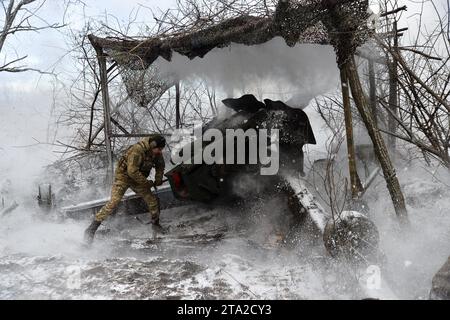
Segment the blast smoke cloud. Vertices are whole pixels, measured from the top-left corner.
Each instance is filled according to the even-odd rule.
[[[335,60],[335,55],[331,46],[306,44],[298,45],[292,48],[287,46],[282,38],[277,37],[266,43],[255,46],[248,46],[237,44],[232,44],[226,48],[215,48],[203,58],[197,58],[190,60],[186,57],[175,53],[170,63],[159,57],[156,63],[162,72],[175,75],[182,79],[193,77],[204,79],[214,87],[221,89],[226,96],[239,96],[245,93],[253,93],[259,99],[265,98],[278,99],[286,101],[290,98],[293,107],[305,106],[312,98],[335,88],[338,83],[338,70]]]

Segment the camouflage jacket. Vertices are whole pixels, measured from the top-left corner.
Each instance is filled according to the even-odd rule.
[[[154,156],[152,150],[155,145],[151,137],[146,137],[139,142],[129,147],[119,161],[116,168],[116,180],[120,180],[129,183],[144,185],[151,189],[151,184],[147,179],[152,168],[155,168],[155,180],[162,179],[165,166],[164,158],[161,156]]]

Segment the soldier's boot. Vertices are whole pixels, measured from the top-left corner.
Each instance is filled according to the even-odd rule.
[[[160,213],[159,206],[156,208],[152,208],[152,210],[150,210],[151,219],[150,221],[152,225],[152,229],[157,232],[160,233],[166,233],[165,229],[160,225],[160,223],[159,219]]]
[[[153,231],[160,234],[167,234],[167,232],[166,228],[162,227],[159,223],[158,221],[157,223],[153,223],[152,226]]]
[[[91,245],[94,239],[95,234],[98,228],[101,224],[101,222],[94,219],[87,229],[85,230],[84,237],[84,241],[86,245]]]
[[[152,225],[153,230],[157,231],[158,232],[163,233],[164,230],[160,223],[159,218],[159,213],[158,215],[154,215],[152,212],[151,215],[152,216],[150,222]]]

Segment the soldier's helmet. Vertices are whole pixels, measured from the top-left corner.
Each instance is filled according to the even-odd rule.
[[[166,143],[166,138],[165,140],[164,136],[160,135],[156,135],[153,139],[154,143],[155,141],[156,147],[161,149],[165,147]]]

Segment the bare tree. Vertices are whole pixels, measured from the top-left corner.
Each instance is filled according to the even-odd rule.
[[[172,36],[182,33],[186,33],[193,32],[223,21],[227,19],[244,15],[263,16],[270,16],[273,12],[279,0],[216,0],[212,1],[208,0],[177,0],[175,8],[164,11],[156,12],[150,9],[153,14],[156,24],[152,30],[156,34],[163,36],[169,34]]]
[[[347,176],[345,170],[345,162],[338,158],[342,145],[346,139],[345,125],[343,123],[343,119],[342,110],[336,111],[331,100],[334,98],[329,97],[320,102],[316,100],[316,108],[324,120],[327,126],[333,133],[329,138],[325,144],[327,154],[325,158],[317,160],[313,163],[310,171],[308,175],[307,183],[312,186],[311,190],[315,190],[317,196],[329,211],[333,219],[337,219],[345,208],[351,204],[352,197],[349,189]]]
[[[391,120],[391,124],[380,129],[395,138],[403,140],[416,146],[428,163],[430,157],[436,159],[446,167],[450,169],[450,119],[448,115],[450,111],[449,97],[450,93],[450,50],[447,32],[448,28],[448,14],[444,16],[434,2],[422,0],[422,8],[426,5],[433,7],[437,21],[435,25],[430,28],[424,28],[420,23],[410,45],[404,45],[400,42],[395,46],[391,46],[391,39],[377,35],[376,40],[379,46],[385,52],[387,66],[380,65],[385,69],[392,69],[394,65],[398,70],[396,76],[396,99],[387,87],[391,85],[392,79],[380,79],[380,92],[378,101],[386,114]],[[396,107],[392,108],[393,100],[397,100]],[[393,21],[398,21],[399,17],[392,17]],[[421,20],[423,9],[419,16]]]
[[[3,26],[0,30],[0,53],[4,55],[4,59],[0,64],[0,72],[15,72],[36,71],[42,73],[47,73],[38,69],[32,68],[20,63],[24,63],[28,55],[18,55],[14,58],[8,58],[4,52],[5,45],[10,36],[25,32],[38,32],[47,29],[57,29],[65,26],[57,23],[50,24],[39,16],[39,12],[45,4],[46,0],[22,0],[18,1],[12,0],[2,0],[0,1],[3,11],[3,16],[0,16],[0,21],[3,20]]]

